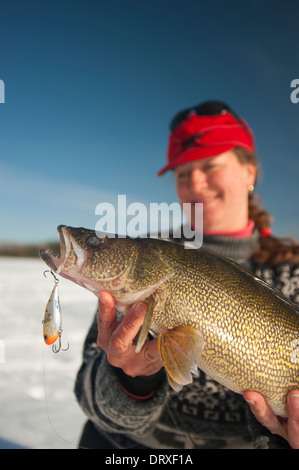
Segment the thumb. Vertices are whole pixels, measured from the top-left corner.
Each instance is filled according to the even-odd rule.
[[[146,343],[144,349],[144,356],[147,361],[152,362],[160,361],[162,367],[163,363],[161,360],[158,348],[158,340],[156,339],[153,340],[151,340]]]

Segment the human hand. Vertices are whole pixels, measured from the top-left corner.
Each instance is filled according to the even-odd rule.
[[[299,390],[294,390],[289,393],[287,399],[287,407],[288,417],[287,419],[276,416],[269,407],[264,397],[259,393],[251,391],[247,391],[242,394],[244,398],[250,406],[252,412],[258,421],[268,429],[273,434],[277,434],[286,439],[292,448],[299,449]]]
[[[158,340],[153,340],[146,342],[139,353],[135,353],[135,345],[133,341],[143,323],[146,310],[146,303],[142,302],[138,302],[132,306],[124,317],[120,322],[117,319],[114,299],[107,291],[102,291],[99,296],[98,334],[97,343],[106,353],[108,361],[111,365],[120,368],[128,375],[132,377],[140,375],[148,376],[153,374],[160,370],[163,365],[158,352]]]

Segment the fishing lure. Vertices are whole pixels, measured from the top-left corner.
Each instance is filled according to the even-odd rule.
[[[56,277],[52,270],[50,271],[48,270],[43,273],[45,275],[46,272],[50,272],[54,278],[54,286],[45,310],[45,314],[43,322],[43,334],[44,340],[47,345],[52,345],[52,349],[54,353],[58,353],[60,350],[65,351],[69,349],[69,344],[66,349],[63,349],[61,344],[62,324],[62,317],[59,299],[58,286],[59,281]],[[58,347],[54,343],[58,338]]]

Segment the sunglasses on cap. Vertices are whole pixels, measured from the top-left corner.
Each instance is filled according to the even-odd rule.
[[[192,107],[187,108],[177,113],[173,118],[170,123],[170,130],[172,131],[187,118],[188,114],[195,113],[199,116],[215,116],[228,113],[234,117],[239,124],[247,130],[249,129],[246,124],[225,102],[219,101],[211,100]]]

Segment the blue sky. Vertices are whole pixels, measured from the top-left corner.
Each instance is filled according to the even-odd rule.
[[[297,0],[279,1],[258,0],[204,2],[200,0],[79,0],[0,1],[0,78],[5,84],[5,103],[0,103],[0,241],[37,242],[56,239],[56,225],[63,224],[93,228],[98,219],[94,208],[101,202],[116,203],[118,194],[126,194],[128,202],[170,202],[177,201],[172,174],[157,178],[156,173],[164,165],[170,118],[179,110],[208,99],[223,99],[248,121],[256,136],[258,154],[262,164],[263,178],[256,191],[262,196],[265,205],[275,216],[274,230],[277,235],[299,237],[298,179],[299,171],[299,105],[291,102],[291,81],[299,77],[299,43],[298,22],[299,8]]]

